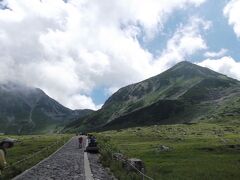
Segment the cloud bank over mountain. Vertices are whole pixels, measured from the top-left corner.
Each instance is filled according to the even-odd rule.
[[[167,41],[165,46],[157,56],[144,47],[144,42],[152,41],[160,34],[175,11],[185,11],[189,8],[198,7],[205,3],[205,0],[144,0],[140,2],[136,0],[120,0],[116,1],[104,0],[100,1],[72,0],[65,1],[59,0],[20,0],[2,0],[0,4],[0,82],[14,81],[41,88],[49,95],[71,109],[82,108],[98,109],[101,105],[96,103],[91,95],[95,88],[103,88],[106,93],[112,93],[119,87],[145,79],[161,72],[180,61],[187,59],[196,53],[208,50],[208,44],[203,34],[212,28],[212,22],[204,18],[200,17],[196,14],[191,17],[187,17],[187,21],[179,24]],[[231,76],[236,78],[240,77],[234,66],[240,64],[232,58],[219,56],[220,60],[204,60],[201,65],[226,73]],[[238,23],[235,11],[235,1],[231,1],[225,8],[223,15],[227,17],[230,25],[233,26],[238,38]],[[217,68],[211,64],[222,62],[223,66],[227,64],[229,68],[223,71],[221,67]]]

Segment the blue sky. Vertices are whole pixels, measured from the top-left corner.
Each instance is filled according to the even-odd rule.
[[[240,55],[239,51],[240,47],[240,40],[236,36],[234,32],[232,27],[228,25],[228,20],[223,14],[223,10],[226,5],[229,1],[225,0],[209,0],[198,7],[192,7],[188,9],[182,10],[178,10],[174,12],[164,26],[163,32],[159,33],[157,37],[155,37],[152,41],[146,42],[141,42],[142,46],[147,49],[151,52],[156,55],[159,51],[161,52],[165,47],[168,40],[174,33],[177,27],[181,24],[185,24],[191,16],[197,16],[202,18],[206,20],[210,20],[213,26],[206,32],[202,34],[207,43],[208,47],[208,51],[214,51],[216,52],[224,48],[229,50],[227,54],[231,56],[238,61],[240,59]],[[200,61],[204,59],[204,54],[201,50],[201,52],[195,54],[191,56],[187,60],[191,61],[196,62]]]
[[[240,80],[240,13],[238,13],[240,6],[240,0],[140,0],[120,0],[116,1],[108,0],[93,0],[89,1],[81,0],[53,0],[49,1],[45,0],[0,0],[0,83],[15,82],[41,88],[49,95],[64,105],[72,109],[81,109],[86,108],[99,109],[109,96],[123,86],[138,82],[162,72],[179,62],[186,60],[219,72]]]
[[[189,18],[193,16],[197,16],[202,18],[206,20],[210,20],[212,24],[210,29],[206,32],[202,32],[202,35],[206,41],[208,46],[208,49],[196,53],[186,58],[186,60],[196,63],[201,61],[206,58],[203,53],[207,51],[217,52],[223,49],[227,49],[225,55],[233,57],[236,61],[240,62],[240,40],[236,36],[234,32],[232,27],[228,23],[228,18],[224,17],[223,10],[229,1],[227,0],[209,0],[198,7],[192,7],[188,9],[180,10],[175,11],[169,18],[164,25],[162,32],[158,33],[154,39],[148,41],[144,41],[141,37],[137,37],[142,46],[150,52],[155,56],[157,56],[163,51],[166,46],[167,41],[171,38],[176,30],[180,24],[186,24]],[[104,102],[109,96],[105,93],[103,88],[98,88],[93,91],[91,95],[93,98],[95,103],[99,104]]]

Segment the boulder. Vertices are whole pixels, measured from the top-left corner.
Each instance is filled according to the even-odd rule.
[[[124,155],[120,153],[113,153],[112,156],[113,159],[119,161],[125,160],[124,159]]]
[[[159,145],[161,146],[157,147],[157,151],[160,152],[166,152],[171,150],[170,147],[163,145]]]
[[[144,162],[140,159],[135,158],[131,158],[127,160],[128,161],[123,162],[123,167],[128,171],[137,171],[135,170],[143,171],[141,170],[145,169],[145,167]]]

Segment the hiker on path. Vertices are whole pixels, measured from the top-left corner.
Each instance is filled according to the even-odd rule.
[[[6,149],[13,147],[14,143],[14,140],[10,139],[6,139],[0,142],[0,179],[3,179],[1,178],[2,176],[2,171],[4,168],[4,166],[5,168],[7,163],[6,160],[6,153],[7,155]]]
[[[81,150],[83,142],[83,137],[81,135],[78,139],[79,143],[79,147]]]

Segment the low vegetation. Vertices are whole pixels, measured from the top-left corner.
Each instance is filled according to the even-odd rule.
[[[100,144],[102,156],[102,161],[104,165],[109,166],[116,176],[120,179],[126,179],[127,175],[126,171],[121,168],[121,163],[111,160],[111,152],[120,152],[130,158],[134,157],[142,159],[145,163],[147,175],[157,180],[160,179],[197,179],[201,180],[206,179],[239,179],[240,175],[240,125],[234,125],[201,123],[199,124],[164,125],[155,126],[131,128],[124,130],[108,131],[97,134]],[[133,176],[133,179],[141,179],[141,176]]]
[[[67,141],[68,141],[71,136],[72,135],[61,135],[58,134],[54,135],[34,135],[12,136],[0,136],[0,139],[8,138],[12,138],[17,140],[17,142],[13,148],[12,148],[7,151],[7,160],[8,164],[6,168],[4,169],[3,174],[3,178],[5,179],[9,179],[19,174],[25,170],[33,166],[54,152],[60,147]]]

